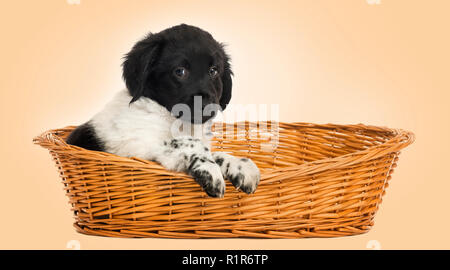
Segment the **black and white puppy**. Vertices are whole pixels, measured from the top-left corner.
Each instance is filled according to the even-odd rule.
[[[126,157],[136,157],[157,162],[169,170],[189,173],[198,182],[207,194],[212,197],[223,197],[225,189],[224,179],[228,179],[237,188],[249,194],[254,192],[260,180],[260,171],[250,159],[235,157],[226,153],[210,151],[211,123],[218,109],[225,109],[231,98],[232,86],[231,71],[228,57],[223,48],[209,33],[193,26],[182,24],[154,34],[150,34],[136,44],[126,56],[123,65],[123,75],[127,88],[116,95],[111,102],[88,122],[76,128],[68,137],[67,143],[88,149],[107,152]],[[175,133],[173,127],[178,120],[189,124],[189,128],[178,129]],[[188,112],[175,110],[180,104],[188,108]],[[214,104],[221,106],[212,106],[208,113],[204,113],[207,106]],[[194,106],[196,99],[201,101],[201,106]],[[193,132],[194,128],[203,132]]]

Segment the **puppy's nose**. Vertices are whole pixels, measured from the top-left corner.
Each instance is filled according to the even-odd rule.
[[[212,96],[208,93],[204,92],[200,92],[196,94],[195,93],[194,97],[197,97],[201,99],[202,103],[202,107],[203,107],[209,104],[213,101]]]

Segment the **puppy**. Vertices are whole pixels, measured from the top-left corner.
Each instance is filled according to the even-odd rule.
[[[219,110],[225,109],[231,98],[232,86],[231,71],[228,56],[223,49],[223,45],[214,40],[209,33],[193,26],[182,24],[148,36],[136,43],[130,52],[126,55],[123,65],[123,76],[127,88],[119,93],[97,114],[90,120],[76,128],[67,139],[67,143],[92,150],[103,151],[126,157],[136,157],[157,162],[169,170],[184,172],[192,176],[210,197],[223,197],[225,189],[224,179],[228,180],[237,188],[249,194],[254,192],[260,180],[260,171],[250,159],[235,157],[226,153],[210,151],[211,127],[213,118]],[[192,132],[199,129],[202,132]],[[181,122],[183,129],[179,128]]]

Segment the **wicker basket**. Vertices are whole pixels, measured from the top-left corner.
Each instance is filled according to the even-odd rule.
[[[168,171],[156,163],[135,158],[126,158],[103,152],[91,151],[66,144],[64,140],[75,127],[47,131],[34,139],[35,143],[49,150],[57,166],[75,215],[75,226],[78,231],[85,234],[118,237],[212,238],[224,238],[243,237],[270,238],[333,237],[366,233],[373,225],[375,216],[398,159],[399,151],[414,141],[413,133],[396,129],[362,125],[321,125],[305,123],[241,122],[232,124],[216,123],[213,128],[215,136],[211,150],[227,152],[237,156],[251,158],[261,170],[261,181],[255,193],[250,195],[238,191],[227,181],[225,197],[221,199],[209,198],[192,178],[185,174]]]

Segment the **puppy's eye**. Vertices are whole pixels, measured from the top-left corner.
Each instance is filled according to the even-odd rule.
[[[183,78],[187,77],[188,73],[188,71],[184,68],[183,67],[179,67],[174,70],[174,75],[180,78]]]
[[[210,66],[209,72],[210,76],[214,78],[215,77],[218,75],[218,68],[214,66],[212,66],[211,68]]]

